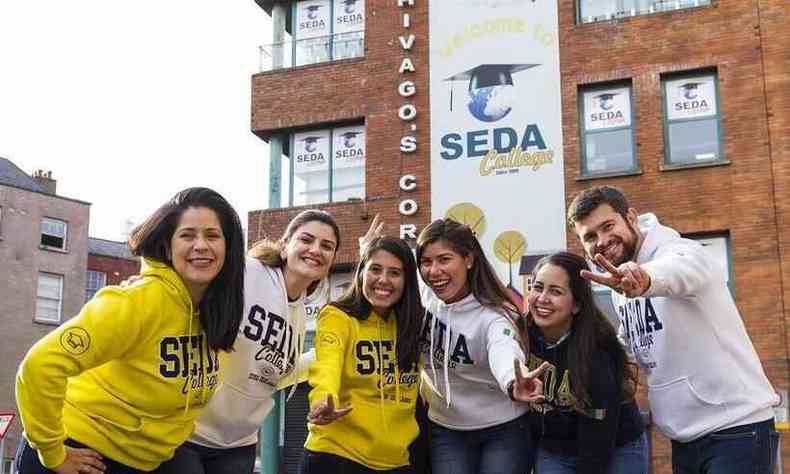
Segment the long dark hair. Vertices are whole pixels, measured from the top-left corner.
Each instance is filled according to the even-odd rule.
[[[590,282],[580,276],[581,270],[589,270],[586,260],[578,255],[562,251],[542,258],[533,270],[533,279],[544,265],[551,264],[562,268],[568,275],[570,291],[579,310],[577,314],[573,315],[568,347],[568,365],[570,373],[570,390],[579,403],[590,404],[590,397],[587,389],[595,375],[592,371],[592,363],[596,353],[602,351],[606,352],[614,363],[616,382],[621,389],[623,399],[633,398],[638,382],[638,375],[635,363],[631,362],[617,337],[615,329],[604,314],[595,303]],[[532,315],[528,312],[527,317],[528,324],[534,324]]]
[[[200,320],[207,338],[207,345],[214,350],[230,350],[234,344],[243,313],[244,276],[245,262],[243,232],[238,215],[229,203],[218,193],[208,188],[197,187],[186,189],[176,194],[133,230],[129,238],[128,245],[133,255],[160,261],[172,267],[170,252],[172,238],[182,214],[189,208],[207,208],[214,211],[220,223],[225,240],[225,259],[221,270],[208,286],[198,306]]]
[[[401,370],[411,370],[417,362],[418,354],[418,341],[419,331],[422,325],[423,311],[420,301],[417,274],[417,267],[411,249],[403,240],[392,237],[377,237],[368,246],[364,247],[351,284],[339,300],[328,303],[359,320],[368,319],[372,306],[363,294],[363,276],[367,263],[374,254],[381,250],[388,252],[400,260],[403,266],[404,287],[402,296],[392,309],[396,318],[397,330],[396,354],[398,366]]]
[[[434,221],[422,230],[417,239],[416,257],[419,262],[427,246],[438,241],[444,242],[456,253],[464,257],[471,255],[473,259],[473,263],[467,274],[467,282],[471,292],[481,304],[498,312],[502,313],[510,319],[518,331],[523,346],[527,350],[528,343],[524,329],[523,318],[518,309],[518,305],[509,294],[497,276],[470,227],[447,218]]]

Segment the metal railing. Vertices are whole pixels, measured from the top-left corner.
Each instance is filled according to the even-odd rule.
[[[292,40],[259,46],[259,72],[338,60],[364,56],[364,30],[361,30],[298,40]]]
[[[595,15],[587,15],[582,10],[580,14],[580,23],[592,23],[628,17],[653,14],[663,12],[706,6],[711,4],[711,0],[656,0],[652,1],[636,0],[626,0],[620,4],[620,8],[614,7],[612,11]]]

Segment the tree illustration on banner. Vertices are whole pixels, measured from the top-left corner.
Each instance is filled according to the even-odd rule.
[[[509,286],[513,287],[512,267],[514,262],[520,262],[522,256],[526,253],[527,247],[527,242],[525,236],[517,231],[512,230],[505,231],[498,235],[494,242],[494,253],[497,258],[504,263],[507,263],[509,267]]]
[[[468,225],[476,237],[480,238],[485,231],[486,224],[484,212],[474,204],[466,202],[454,204],[454,205],[450,207],[445,215],[445,217],[460,223]]]

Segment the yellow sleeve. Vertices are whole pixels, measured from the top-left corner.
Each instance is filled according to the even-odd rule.
[[[332,306],[326,305],[319,314],[315,339],[316,359],[309,369],[309,383],[313,388],[309,395],[309,403],[311,407],[318,401],[326,399],[328,395],[332,396],[336,407],[340,405],[338,397],[343,369],[345,362],[345,354],[351,331],[349,316],[342,311]]]
[[[38,453],[42,464],[50,469],[64,462],[66,455],[63,443],[67,436],[62,421],[62,409],[66,393],[67,379],[106,362],[121,357],[126,351],[134,346],[139,337],[143,324],[141,311],[136,311],[128,295],[118,288],[108,288],[97,293],[92,300],[85,304],[78,315],[62,325],[37,342],[27,353],[19,368],[16,379],[16,398],[26,438]]]

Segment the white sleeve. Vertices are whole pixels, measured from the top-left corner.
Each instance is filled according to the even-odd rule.
[[[490,369],[492,373],[504,394],[508,394],[508,384],[515,379],[514,368],[514,358],[524,362],[525,358],[523,351],[518,341],[515,327],[505,316],[500,316],[488,325],[486,337],[487,349]]]
[[[654,259],[641,265],[649,275],[651,280],[650,286],[642,297],[694,297],[700,290],[714,279],[723,277],[723,275],[717,274],[718,268],[715,263],[699,243],[684,239],[671,244],[667,248],[659,250],[659,255]]]

